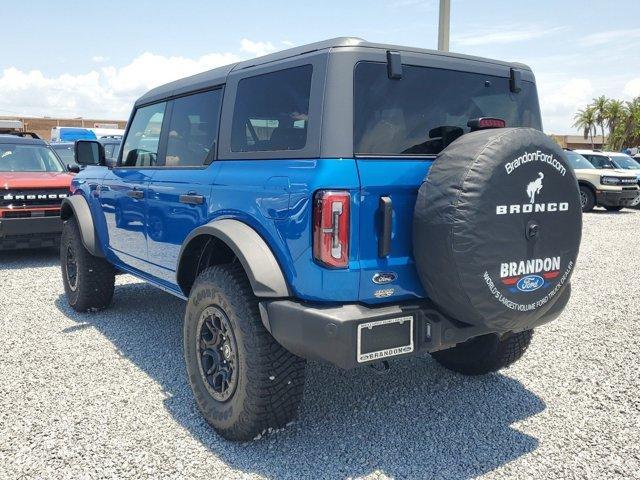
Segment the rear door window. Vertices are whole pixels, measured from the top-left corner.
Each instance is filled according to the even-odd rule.
[[[614,169],[615,167],[609,158],[599,155],[585,155],[594,166],[599,169]]]
[[[307,142],[307,134],[309,119],[309,103],[313,68],[310,64],[243,79],[238,84],[233,117],[231,140],[231,151],[236,152],[245,152],[295,150],[302,150]]]
[[[213,160],[218,132],[219,117],[220,115],[221,89],[209,91],[195,94],[175,99],[168,128],[167,148],[165,158],[165,166],[170,167],[201,166]]]
[[[482,117],[496,117],[505,120],[508,127],[530,127],[542,130],[535,84],[523,81],[520,93],[511,93],[508,78],[465,72],[415,66],[403,65],[403,75],[401,79],[389,79],[386,63],[360,62],[355,68],[354,117],[354,149],[356,154],[396,156],[409,155],[435,155],[460,136],[470,131],[466,123],[471,119]]]
[[[163,102],[139,108],[138,108],[133,119],[123,146],[122,166],[127,167],[147,167],[157,165],[158,160],[157,158],[159,142],[167,102]]]

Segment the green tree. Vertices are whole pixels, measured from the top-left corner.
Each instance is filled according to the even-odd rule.
[[[595,124],[600,127],[602,135],[602,141],[604,146],[604,127],[606,120],[606,113],[608,108],[609,100],[603,95],[596,98],[594,98],[592,106],[594,111],[595,117]]]
[[[624,123],[623,140],[621,147],[632,147],[640,145],[640,97],[633,98],[633,100],[626,102],[626,109],[627,115]]]
[[[589,138],[591,143],[592,149],[594,149],[594,142],[593,138],[596,131],[596,114],[593,106],[588,106],[585,108],[580,110],[575,114],[573,127],[583,131],[583,134],[585,139]]]
[[[625,102],[617,100],[612,100],[609,105],[608,118],[609,135],[608,140],[608,147],[612,150],[619,150],[626,144],[626,133],[629,120],[629,111]]]
[[[612,99],[607,104],[604,117],[608,127],[610,134],[614,131],[619,122],[626,116],[624,101]]]

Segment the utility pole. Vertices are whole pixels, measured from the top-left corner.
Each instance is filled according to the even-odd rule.
[[[438,50],[447,52],[449,51],[450,17],[450,4],[451,0],[440,0],[439,15],[438,45]]]

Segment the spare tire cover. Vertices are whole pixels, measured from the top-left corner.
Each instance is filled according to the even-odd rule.
[[[505,331],[534,325],[555,303],[568,286],[575,265],[581,238],[582,216],[577,180],[562,150],[542,132],[527,128],[507,128],[473,132],[462,136],[440,153],[419,190],[414,216],[414,255],[419,276],[428,296],[444,313],[467,324],[484,325],[497,331]]]

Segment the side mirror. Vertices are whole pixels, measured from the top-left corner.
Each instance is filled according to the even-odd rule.
[[[82,166],[105,166],[106,164],[105,153],[104,146],[99,142],[92,140],[79,140],[75,142],[74,148],[76,164],[77,163]]]
[[[79,173],[80,171],[80,166],[75,164],[67,164],[67,170],[72,173]]]

